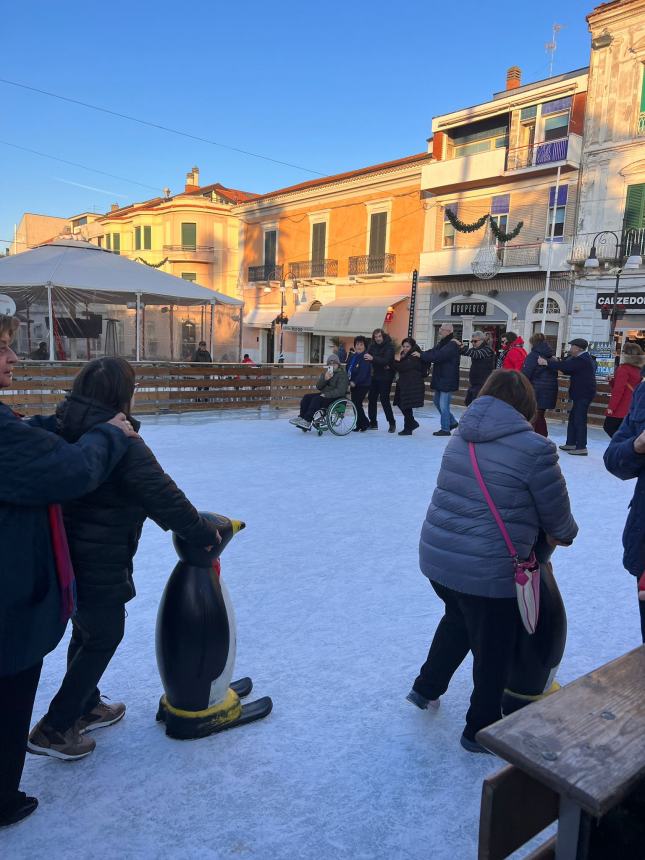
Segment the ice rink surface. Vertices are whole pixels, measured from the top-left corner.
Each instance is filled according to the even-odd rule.
[[[28,755],[22,786],[41,800],[35,816],[0,835],[0,856],[9,860],[112,858],[250,858],[296,860],[475,857],[482,777],[500,767],[498,758],[468,754],[458,744],[471,687],[469,660],[458,671],[438,713],[421,712],[404,700],[441,614],[441,605],[418,569],[416,543],[447,440],[433,437],[438,417],[429,409],[420,415],[421,429],[409,438],[388,434],[381,415],[381,430],[340,438],[303,434],[281,418],[167,417],[145,421],[141,431],[162,464],[197,506],[246,520],[247,526],[222,555],[222,573],[230,590],[238,619],[238,655],[235,676],[252,675],[256,687],[251,698],[272,695],[275,709],[266,720],[197,741],[170,741],[154,719],[161,686],[155,663],[154,634],[156,611],[163,586],[176,561],[170,535],[148,522],[134,563],[138,595],[128,606],[126,636],[104,678],[101,691],[129,707],[121,724],[95,732],[96,752],[76,764]],[[565,683],[636,646],[641,641],[633,580],[622,568],[620,539],[634,482],[623,484],[605,471],[601,457],[608,440],[601,431],[591,431],[589,458],[561,457],[580,533],[574,548],[557,550],[553,564],[568,612],[569,637],[559,679]],[[66,638],[45,663],[33,720],[41,716],[63,675]],[[556,443],[564,440],[559,423],[549,429]]]

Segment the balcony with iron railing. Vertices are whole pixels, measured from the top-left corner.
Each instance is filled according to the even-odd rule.
[[[545,169],[551,165],[555,166],[559,164],[568,163],[575,167],[579,167],[582,153],[581,139],[579,135],[571,133],[567,136],[554,140],[544,141],[521,147],[507,149],[505,171],[510,171],[536,169]]]
[[[505,273],[528,271],[545,271],[548,265],[550,255],[551,271],[565,271],[569,269],[569,259],[571,251],[571,239],[565,237],[563,241],[554,242],[549,255],[550,242],[545,240],[536,242],[500,244],[495,251],[501,264],[500,272]],[[482,250],[482,246],[456,246],[421,253],[420,274],[424,276],[439,277],[465,275],[472,275],[473,266]]]
[[[163,246],[163,253],[172,259],[191,261],[205,260],[206,261],[212,261],[215,255],[216,247],[212,245],[184,244],[169,244]]]
[[[504,244],[497,248],[497,255],[502,264],[502,268],[539,268],[542,243],[520,244],[515,245],[509,244]]]
[[[645,227],[641,228],[631,228],[621,231],[615,231],[619,239],[618,245],[611,233],[607,233],[599,235],[597,231],[593,233],[581,233],[576,236],[572,246],[570,261],[573,265],[580,266],[590,257],[591,249],[595,242],[596,256],[601,266],[606,265],[616,265],[631,255],[645,255]]]
[[[349,257],[348,275],[352,276],[385,274],[391,274],[395,273],[396,267],[396,255],[388,253],[387,254],[375,256],[368,255],[354,256]]]
[[[283,276],[283,264],[266,264],[257,266],[248,266],[248,282],[253,283],[278,280],[282,280]]]
[[[291,263],[288,267],[288,271],[292,277],[303,279],[312,279],[338,276],[338,260],[330,259],[323,259],[321,260],[310,260]]]

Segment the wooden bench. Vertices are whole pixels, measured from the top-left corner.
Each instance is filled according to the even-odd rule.
[[[557,819],[557,835],[529,856],[542,859],[554,856],[558,860],[584,860],[599,843],[606,815],[631,796],[637,786],[642,790],[645,777],[645,644],[571,683],[555,694],[536,702],[478,733],[477,741],[512,764],[483,782],[478,857],[495,860],[507,857]],[[621,857],[621,844],[615,843],[611,855]]]

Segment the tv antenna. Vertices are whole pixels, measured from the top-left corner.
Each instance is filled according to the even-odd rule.
[[[548,55],[549,53],[549,71],[548,78],[552,77],[555,53],[557,49],[557,35],[564,26],[555,22],[552,26],[552,38],[550,42],[545,43],[545,48]]]

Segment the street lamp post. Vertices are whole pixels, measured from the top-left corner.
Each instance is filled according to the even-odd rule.
[[[619,310],[618,304],[620,283],[621,276],[625,270],[635,270],[640,268],[642,261],[640,255],[632,254],[625,259],[617,269],[610,313],[610,344],[615,344],[615,333]],[[619,250],[621,243],[617,234],[613,231],[606,230],[598,232],[593,240],[590,254],[584,264],[585,269],[589,270],[600,269],[600,263],[597,254],[597,246],[605,244],[609,236],[613,237],[615,244],[615,259],[622,259],[624,255]]]
[[[296,305],[298,304],[298,289],[297,280],[292,272],[288,271],[283,277],[280,284],[281,305],[279,318],[280,326],[279,352],[278,363],[284,364],[283,342],[284,326],[288,320],[284,315],[286,288],[286,281],[290,278],[293,282],[292,290]]]

